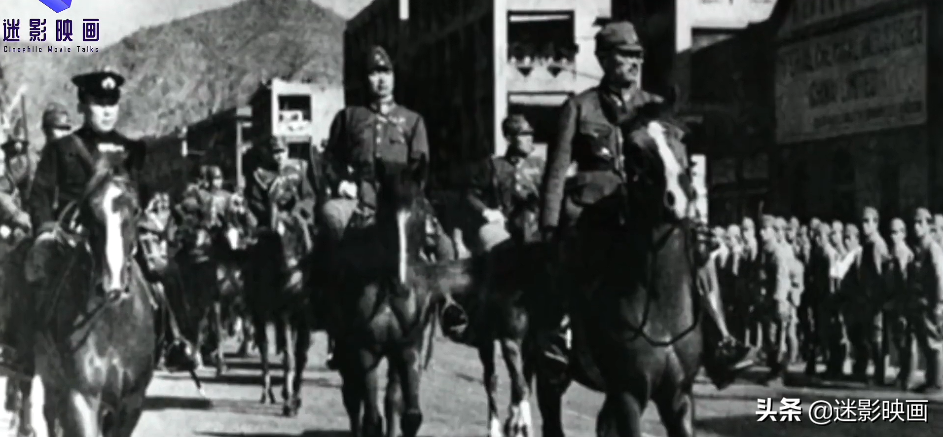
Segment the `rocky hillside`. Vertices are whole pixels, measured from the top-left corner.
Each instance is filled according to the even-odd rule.
[[[29,53],[0,53],[0,77],[11,95],[21,83],[29,87],[28,104],[31,138],[38,138],[38,117],[49,101],[58,101],[70,108],[74,106],[75,90],[69,81],[72,75],[105,65],[114,66],[128,78],[124,93],[122,130],[133,136],[162,134],[180,126],[200,119],[213,112],[245,102],[262,80],[276,76],[293,79],[308,79],[323,86],[327,95],[339,96],[342,70],[342,36],[345,21],[334,13],[307,0],[246,0],[230,7],[211,11],[137,32],[95,54]],[[343,102],[329,102],[336,106]]]

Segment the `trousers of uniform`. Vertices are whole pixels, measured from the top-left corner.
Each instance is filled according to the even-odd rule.
[[[926,361],[926,377],[927,383],[939,387],[943,387],[943,327],[934,307],[919,310],[915,319],[915,335],[917,344]]]
[[[886,362],[884,355],[882,332],[883,328],[883,318],[880,312],[867,302],[851,302],[845,313],[845,325],[853,358],[852,373],[856,376],[865,376],[870,363],[874,362],[874,377],[879,380],[883,379],[886,369]]]
[[[785,341],[788,360],[789,363],[797,362],[801,354],[799,338],[799,315],[800,315],[798,307],[791,305],[789,307],[790,314],[786,328]]]
[[[825,359],[826,366],[830,373],[840,372],[844,364],[846,352],[843,340],[841,321],[831,302],[826,297],[818,296],[811,299],[809,304],[812,314],[812,327],[808,340],[811,344],[806,350],[808,354],[806,358],[807,373],[814,373],[821,354]]]
[[[786,369],[788,348],[787,339],[789,326],[792,321],[791,303],[784,301],[774,301],[772,303],[768,316],[763,324],[764,348],[766,356],[767,364],[770,369],[771,374],[779,375]]]
[[[886,316],[889,342],[885,345],[885,354],[889,355],[891,344],[897,353],[899,371],[896,378],[898,382],[906,388],[910,383],[917,369],[917,345],[915,337],[915,328],[916,322],[911,315],[904,311],[897,309],[887,312]]]

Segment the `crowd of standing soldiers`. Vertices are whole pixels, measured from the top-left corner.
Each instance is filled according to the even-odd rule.
[[[895,385],[904,390],[932,393],[943,391],[943,250],[943,214],[932,215],[926,208],[918,208],[909,220],[894,218],[888,221],[888,241],[879,232],[880,217],[876,208],[864,208],[858,223],[828,222],[814,218],[803,224],[796,218],[764,216],[758,230],[753,219],[746,218],[739,224],[713,228],[715,249],[711,261],[716,271],[731,332],[738,339],[760,349],[770,367],[769,381],[784,376],[789,364],[805,363],[805,374],[812,378],[832,381],[848,379],[870,385]],[[777,293],[768,277],[778,271],[788,278],[788,293]],[[918,387],[915,383],[915,375],[920,355],[926,363],[926,381]],[[898,371],[894,379],[889,381],[889,362],[892,355],[897,357]],[[846,373],[845,362],[851,359],[851,374]]]

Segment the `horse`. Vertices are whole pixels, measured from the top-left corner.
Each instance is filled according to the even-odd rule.
[[[173,216],[173,237],[174,249],[163,280],[167,297],[171,305],[176,311],[180,334],[194,345],[193,355],[198,368],[202,366],[204,356],[207,349],[212,349],[208,342],[208,334],[215,334],[210,320],[215,304],[220,299],[220,284],[217,277],[219,247],[214,236],[222,232],[212,206],[212,200],[207,193],[199,191],[189,191],[175,209]],[[225,361],[221,358],[222,352],[214,353],[213,362],[218,376],[225,372]]]
[[[303,372],[307,364],[307,353],[311,343],[312,314],[310,313],[311,295],[308,291],[309,275],[307,269],[313,249],[313,240],[307,220],[299,212],[283,210],[284,202],[301,201],[297,188],[298,181],[289,176],[280,176],[269,186],[268,197],[270,216],[267,223],[261,223],[253,242],[246,249],[243,270],[246,303],[255,332],[255,341],[261,357],[262,385],[261,403],[276,403],[272,387],[268,349],[267,327],[269,322],[274,323],[277,350],[283,354],[284,378],[282,394],[283,400],[283,416],[295,417],[301,406],[300,392],[303,381]]]
[[[423,194],[428,165],[424,158],[407,166],[377,163],[376,170],[379,184],[376,207],[372,219],[362,220],[356,217],[341,239],[328,243],[313,266],[318,270],[322,294],[318,303],[324,308],[325,326],[335,343],[334,354],[342,380],[342,396],[353,436],[377,436],[383,433],[383,423],[377,404],[379,394],[377,368],[381,359],[386,358],[389,364],[385,403],[386,433],[392,437],[399,429],[404,437],[415,437],[424,419],[418,402],[421,374],[420,357],[424,341],[424,332],[444,291],[432,278],[442,273],[438,267],[424,258],[423,251],[427,244],[428,228],[434,212]]]
[[[548,260],[537,227],[538,198],[530,196],[518,203],[513,210],[508,212],[507,223],[512,238],[484,252],[477,241],[471,240],[469,246],[477,248],[472,256],[442,265],[450,273],[434,275],[444,284],[465,284],[460,287],[450,287],[450,294],[465,312],[469,324],[462,334],[446,333],[452,341],[476,348],[483,367],[483,381],[488,403],[488,435],[492,437],[505,436],[526,436],[534,434],[528,393],[534,372],[530,360],[525,360],[527,349],[533,349],[534,340],[530,334],[531,317],[542,315],[532,308],[537,302],[545,285],[542,281],[546,276],[545,267]],[[511,382],[511,396],[508,416],[502,428],[496,400],[498,382],[495,365],[495,341],[499,344]],[[476,226],[470,222],[464,227],[463,236],[477,235]]]
[[[564,375],[537,371],[537,395],[543,422],[543,436],[563,437],[561,414],[562,396],[572,381],[606,394],[605,401],[597,419],[597,436],[641,437],[641,415],[649,400],[654,401],[669,437],[694,436],[694,405],[692,386],[701,365],[703,334],[699,326],[703,309],[695,291],[696,267],[692,226],[695,204],[682,128],[666,116],[648,116],[621,123],[619,127],[623,134],[624,178],[613,193],[585,208],[575,224],[561,266],[569,279],[563,292],[567,300],[573,338],[569,370]]]
[[[231,255],[219,257],[218,277],[221,289],[221,300],[216,311],[219,315],[217,322],[219,332],[226,332],[239,338],[239,346],[237,355],[245,357],[252,346],[253,326],[248,321],[249,314],[244,295],[244,282],[243,271],[245,250],[250,244],[257,226],[255,219],[246,207],[242,193],[235,193],[230,196],[229,201],[223,216],[223,232],[217,234],[216,238],[223,238],[217,242],[218,247],[224,248],[222,252]]]
[[[2,265],[2,275],[0,275],[0,290],[4,290],[4,298],[9,298],[17,295],[17,293],[10,294],[12,290],[26,290],[27,284],[23,273],[24,269],[23,261],[26,257],[30,240],[28,236],[21,232],[11,232],[0,240],[4,252],[0,258]],[[5,410],[12,413],[11,429],[15,428],[17,437],[34,437],[35,433],[32,424],[32,399],[33,379],[24,379],[8,378],[6,389]],[[27,368],[28,373],[33,374],[34,368]],[[10,307],[5,302],[3,307]]]
[[[153,377],[155,357],[155,302],[148,284],[134,258],[138,242],[137,219],[140,211],[136,190],[121,162],[105,154],[96,164],[94,173],[80,200],[67,207],[57,233],[70,244],[49,257],[50,283],[32,295],[35,310],[32,329],[35,339],[36,369],[44,384],[45,402],[43,411],[49,436],[130,437],[142,414],[146,390]]]

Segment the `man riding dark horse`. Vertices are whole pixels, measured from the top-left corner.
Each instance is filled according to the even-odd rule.
[[[327,162],[326,179],[334,193],[334,198],[326,202],[321,209],[320,214],[330,238],[340,239],[354,216],[358,220],[371,217],[376,208],[377,175],[375,173],[377,160],[401,166],[424,158],[428,161],[429,147],[425,123],[421,115],[398,104],[393,100],[394,76],[391,58],[383,48],[376,46],[369,51],[365,64],[370,100],[368,106],[350,106],[340,111],[333,120],[324,157]],[[438,237],[437,250],[439,259],[453,259],[452,243],[438,225],[436,231]]]
[[[625,178],[623,144],[629,145],[632,139],[623,139],[620,127],[641,116],[644,111],[667,106],[665,99],[640,89],[643,48],[633,25],[627,22],[614,22],[606,25],[596,36],[597,56],[604,71],[604,77],[600,85],[570,98],[563,106],[560,129],[557,139],[549,144],[548,162],[542,188],[540,222],[544,240],[558,248],[574,239],[575,224],[585,208],[611,195],[622,185]],[[719,387],[726,386],[739,372],[753,364],[752,351],[728,336],[718,343],[707,345],[707,369],[712,379]],[[579,272],[590,270],[594,261],[592,253],[581,253],[571,279],[577,288],[590,281]],[[552,360],[567,363],[568,353],[552,345],[547,345],[545,355]],[[706,312],[711,323],[724,327],[720,332],[726,332],[722,309],[718,308]],[[573,162],[577,165],[576,174],[570,178],[568,173]],[[717,299],[706,299],[709,306]],[[566,250],[567,256],[573,258],[572,251]]]
[[[142,142],[130,139],[114,130],[119,113],[120,88],[126,79],[113,71],[107,69],[73,77],[72,82],[77,86],[79,105],[85,120],[83,126],[75,132],[47,145],[42,152],[27,205],[32,214],[32,225],[37,234],[26,258],[25,275],[31,290],[37,290],[58,279],[58,273],[52,270],[49,261],[65,246],[64,233],[58,226],[57,218],[67,206],[76,202],[82,197],[88,183],[94,173],[96,160],[104,154],[120,154],[124,159],[124,166],[134,180],[144,165],[146,149]],[[30,335],[12,335],[27,328],[14,321],[7,321],[0,336],[0,371],[14,377],[30,379],[29,364],[33,358],[29,352],[30,344],[17,344],[28,339]],[[12,305],[26,305],[27,298],[14,296],[10,301]],[[176,338],[172,338],[173,344],[179,347],[186,347]],[[26,308],[13,309],[13,313],[27,313]],[[155,298],[165,307],[163,297],[158,293]]]

